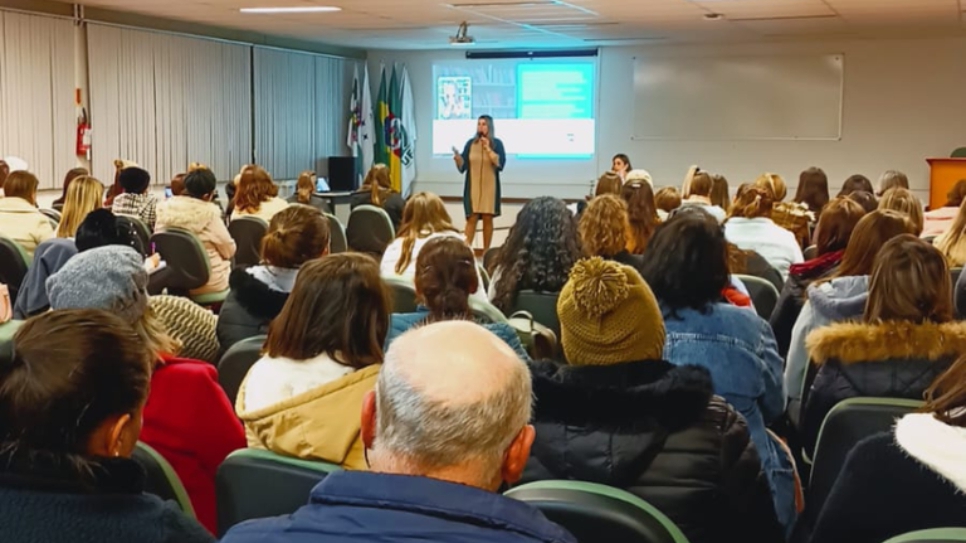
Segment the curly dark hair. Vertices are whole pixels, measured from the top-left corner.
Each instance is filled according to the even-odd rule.
[[[557,292],[562,289],[575,262],[581,258],[581,249],[576,220],[563,201],[553,197],[546,196],[534,199],[525,205],[517,217],[517,221],[511,229],[506,242],[499,250],[492,265],[491,274],[499,270],[499,278],[495,287],[495,296],[491,302],[504,312],[511,310],[517,291],[532,290],[547,292]]]
[[[699,209],[676,214],[656,230],[644,254],[644,263],[640,272],[662,305],[666,318],[675,318],[677,310],[692,309],[707,313],[713,304],[722,300],[722,290],[730,283],[729,256],[728,246],[723,230],[714,217]]]

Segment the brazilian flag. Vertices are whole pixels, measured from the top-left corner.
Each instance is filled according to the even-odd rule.
[[[391,184],[394,191],[401,192],[402,186],[401,141],[400,117],[401,113],[401,95],[399,82],[395,66],[392,70],[391,81],[389,87],[389,114],[386,122],[387,142],[389,150],[389,163]]]

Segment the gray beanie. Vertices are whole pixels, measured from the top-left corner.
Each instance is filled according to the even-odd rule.
[[[100,309],[110,311],[132,324],[138,321],[144,314],[148,306],[147,282],[148,276],[143,266],[143,259],[139,253],[130,247],[118,245],[110,245],[85,251],[70,259],[58,272],[47,279],[46,284],[51,309]]]

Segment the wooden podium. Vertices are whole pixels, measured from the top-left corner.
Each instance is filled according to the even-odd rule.
[[[930,158],[926,160],[930,167],[930,188],[929,209],[937,209],[945,205],[947,198],[947,194],[954,185],[961,179],[966,179],[966,158],[947,158]]]

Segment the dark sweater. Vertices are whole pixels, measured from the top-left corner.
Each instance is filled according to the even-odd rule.
[[[790,267],[788,277],[780,291],[780,297],[769,320],[777,341],[779,353],[783,358],[787,356],[791,340],[793,328],[804,305],[806,290],[811,283],[820,279],[827,277],[836,271],[845,251],[837,251]]]
[[[229,280],[231,290],[219,313],[216,330],[220,347],[219,358],[233,345],[245,339],[267,333],[270,322],[280,313],[288,298],[288,293],[273,289],[243,269],[232,270]]]
[[[27,459],[25,452],[14,455],[4,454],[0,460],[0,513],[1,540],[5,543],[82,543],[87,542],[110,543],[210,543],[214,538],[196,522],[184,516],[173,502],[163,502],[156,496],[143,493],[144,472],[132,459],[101,459],[97,462],[93,478],[85,483],[73,468],[47,460]]]

